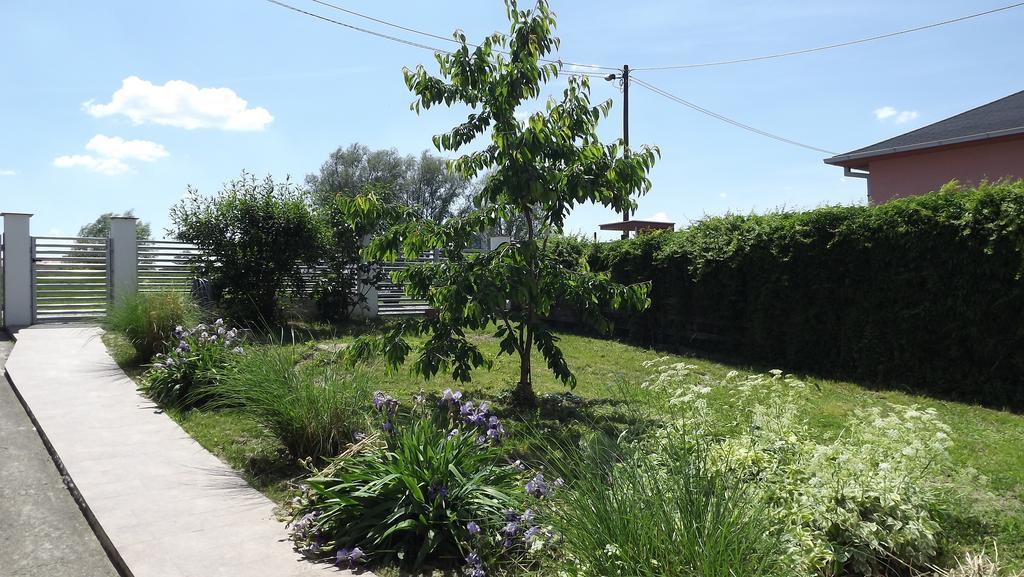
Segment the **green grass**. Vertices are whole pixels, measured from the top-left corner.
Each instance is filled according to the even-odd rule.
[[[894,403],[934,408],[953,431],[953,458],[960,467],[971,467],[989,479],[989,491],[978,491],[977,506],[982,510],[981,521],[953,528],[958,545],[991,552],[996,539],[1001,560],[1010,570],[1024,570],[1024,416],[889,390],[873,390],[850,383],[806,377],[811,386],[809,424],[827,438],[841,434],[845,422],[855,409]],[[652,374],[641,363],[663,355],[617,342],[564,334],[560,343],[579,383],[572,393],[581,399],[563,396],[545,401],[539,414],[521,420],[505,419],[512,441],[511,450],[530,456],[531,436],[572,435],[573,431],[595,426],[612,429],[660,411],[662,400],[640,393],[637,385]],[[257,487],[279,502],[285,498],[288,480],[301,472],[276,440],[250,418],[234,412],[194,413],[173,416],[205,447],[243,473]],[[449,387],[462,389],[470,399],[490,399],[499,412],[510,413],[502,401],[502,393],[510,389],[518,377],[517,359],[505,356],[496,359],[492,371],[474,371],[472,382],[462,385],[442,376],[426,382],[403,369],[390,375],[382,365],[363,366],[359,370],[372,385],[407,402],[413,393],[437,393]],[[352,336],[344,336],[328,341],[299,344],[308,367],[331,362]],[[748,373],[762,370],[671,354],[668,359],[697,366],[693,373],[719,379],[732,370]],[[538,395],[567,393],[568,389],[549,374],[542,364],[535,366],[534,382]],[[497,353],[497,341],[487,333],[475,333],[472,338],[489,354]],[[646,409],[638,416],[623,399],[624,393]]]

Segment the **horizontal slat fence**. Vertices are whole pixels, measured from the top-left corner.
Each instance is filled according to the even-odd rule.
[[[189,261],[194,256],[200,254],[200,250],[193,245],[184,242],[162,240],[156,241],[141,239],[138,243],[138,287],[141,292],[151,292],[164,291],[187,292],[191,290],[194,275]]]
[[[34,307],[33,315],[35,322],[61,322],[96,318],[105,315],[109,300],[109,282],[108,239],[96,237],[32,237],[32,250]]]

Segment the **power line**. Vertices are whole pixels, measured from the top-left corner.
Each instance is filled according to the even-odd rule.
[[[322,0],[310,0],[314,3],[393,28],[434,39],[461,45],[460,41],[453,38],[431,33],[408,27],[359,12]],[[355,30],[383,38],[422,48],[428,48],[427,46],[400,38],[384,34],[337,21],[302,9],[277,0],[267,0],[272,3],[285,8]],[[540,61],[577,67],[601,70],[617,70],[619,68],[541,58]],[[451,54],[451,51],[434,48],[429,48],[436,51]],[[480,45],[467,42],[467,45],[476,48]],[[507,55],[507,51],[495,50]]]
[[[367,34],[406,45],[418,48],[425,49],[446,54],[453,54],[450,51],[382,33],[335,20],[297,7],[277,0],[266,0],[269,2],[292,11],[306,15],[320,20]]]
[[[1014,4],[930,24],[860,39],[793,51],[772,54],[738,59],[676,65],[641,67],[633,68],[637,71],[650,71],[684,69],[718,66],[767,60],[822,51],[880,40],[960,22],[1004,11],[1024,6],[1024,1]]]
[[[771,133],[748,125],[711,111],[654,86],[638,78],[632,77],[631,81],[653,92],[687,107],[727,123],[751,132],[779,141],[814,151],[832,155],[837,153],[828,150],[806,144]]]

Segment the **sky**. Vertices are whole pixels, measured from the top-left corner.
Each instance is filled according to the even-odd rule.
[[[168,210],[192,186],[209,195],[243,171],[300,181],[319,167],[333,149],[355,142],[412,155],[432,148],[431,137],[464,120],[467,110],[435,108],[417,115],[408,108],[413,99],[403,83],[402,68],[422,64],[435,71],[432,53],[310,18],[262,0],[146,2],[109,0],[104,2],[0,0],[0,211],[33,213],[34,235],[71,235],[102,212],[130,210],[153,226],[155,237],[167,236]],[[1024,7],[877,42],[773,60],[682,70],[642,71],[638,68],[750,57],[835,43],[923,25],[1009,4],[1007,0],[924,0],[876,1],[550,0],[558,17],[559,57],[568,62],[613,67],[629,64],[637,78],[710,110],[786,138],[837,153],[857,149],[1022,90]],[[630,90],[630,143],[658,145],[661,155],[635,217],[671,221],[681,226],[706,216],[866,202],[866,183],[822,162],[829,155],[765,138],[688,109],[633,83]],[[336,5],[445,37],[459,28],[471,41],[508,27],[503,3],[496,0],[436,0],[432,2],[332,0]],[[293,5],[347,23],[438,46],[454,45],[385,27],[307,0],[286,0]],[[605,141],[621,137],[622,94],[617,83],[593,79],[593,100],[613,99],[614,108],[599,130]],[[569,217],[566,232],[592,236],[599,224],[621,218],[602,206],[582,206]],[[546,93],[558,95],[566,82],[560,78]]]

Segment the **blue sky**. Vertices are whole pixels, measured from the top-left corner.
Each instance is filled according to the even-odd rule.
[[[294,13],[260,0],[89,3],[68,1],[1,3],[0,15],[0,211],[34,212],[33,234],[70,234],[102,212],[132,209],[162,237],[169,207],[180,199],[189,183],[210,194],[242,170],[296,179],[316,169],[334,147],[354,142],[414,154],[431,147],[430,137],[454,125],[466,111],[433,109],[418,116],[407,108],[412,99],[402,82],[401,67],[433,62],[430,52],[385,41]],[[637,77],[709,109],[770,132],[838,153],[858,148],[1021,90],[1024,7],[956,24],[862,45],[777,60],[688,70],[636,72]],[[916,0],[855,2],[663,0],[551,0],[559,19],[562,59],[589,64],[640,67],[737,58],[817,46],[912,27],[1001,6],[1009,2]],[[865,183],[821,162],[826,155],[766,139],[697,113],[634,85],[631,91],[631,143],[658,144],[663,156],[652,174],[654,189],[641,200],[637,217],[661,216],[681,224],[705,215],[865,202]],[[432,2],[337,0],[338,5],[443,36],[460,27],[471,40],[507,27],[503,4],[496,0],[439,0]],[[616,104],[601,130],[607,140],[621,136],[621,94],[613,82],[593,81],[594,99],[614,98]],[[568,220],[568,231],[592,234],[598,223],[619,218],[601,207],[580,207]],[[288,0],[298,6],[339,20],[433,44],[442,42],[399,33],[304,0]]]

